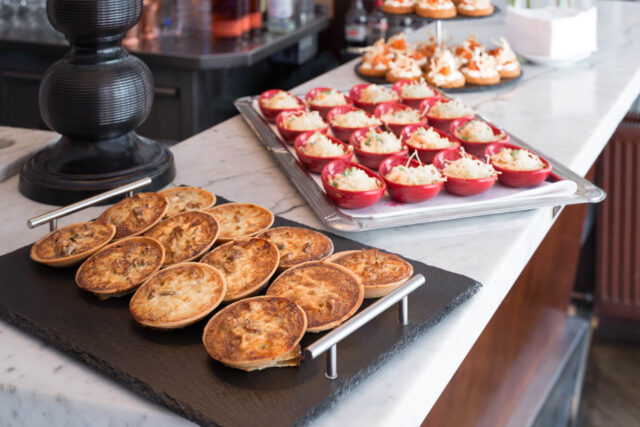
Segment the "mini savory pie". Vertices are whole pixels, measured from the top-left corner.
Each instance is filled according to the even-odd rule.
[[[422,53],[416,49],[409,49],[403,53],[405,55],[416,62],[420,67],[426,67],[428,64],[428,58]]]
[[[370,77],[384,77],[387,72],[390,68],[391,62],[391,57],[389,48],[385,43],[383,39],[380,39],[371,46],[367,47],[362,57],[362,63],[359,67],[359,72],[364,75]]]
[[[138,193],[130,197],[123,199],[106,210],[98,217],[98,221],[109,223],[114,225],[116,229],[115,239],[138,235],[149,229],[159,222],[166,215],[168,208],[168,201],[165,195],[158,193]]]
[[[219,270],[226,279],[227,289],[224,302],[234,301],[257,293],[264,287],[276,271],[279,264],[280,255],[277,247],[268,240],[260,238],[246,238],[231,241],[216,248],[202,258],[200,262],[210,265]]]
[[[336,174],[329,178],[329,184],[337,189],[354,192],[363,191],[369,191],[381,189],[383,185],[381,181],[373,176],[369,176],[365,171],[357,167],[350,167],[352,168],[347,168],[342,172]]]
[[[165,250],[165,256],[164,265],[167,265],[194,260],[203,254],[211,247],[218,237],[220,230],[220,225],[213,215],[200,211],[192,211],[179,214],[164,220],[146,233],[145,236],[158,240],[163,246]]]
[[[416,0],[416,14],[422,17],[436,19],[451,18],[456,16],[456,6],[452,0]]]
[[[381,124],[380,120],[362,110],[352,110],[347,112],[333,116],[330,120],[332,126],[354,129],[377,126]]]
[[[386,74],[386,80],[392,83],[401,80],[419,80],[422,76],[422,71],[417,61],[403,54],[398,54],[395,60],[392,62],[390,70]]]
[[[452,119],[464,117],[474,114],[473,110],[469,107],[465,105],[458,99],[453,99],[447,102],[438,102],[431,107],[428,111],[428,116],[443,119]]]
[[[366,133],[365,137],[360,142],[358,149],[368,153],[375,153],[379,154],[386,153],[396,153],[402,151],[403,148],[402,143],[398,137],[391,132],[384,131],[372,128]],[[407,110],[399,110],[403,112]],[[386,118],[390,120],[392,118]]]
[[[390,37],[387,41],[387,45],[391,52],[395,54],[404,52],[408,49],[408,45],[406,39],[406,35],[403,31]]]
[[[333,253],[333,242],[327,237],[320,233],[306,228],[290,227],[277,227],[260,234],[259,237],[269,240],[277,247],[280,252],[279,270],[283,270],[308,261],[322,260]]]
[[[116,232],[115,226],[109,223],[93,222],[84,222],[65,226],[46,235],[33,245],[30,252],[30,256],[32,260],[54,267],[64,267],[73,265],[84,259],[104,246],[112,239]]]
[[[161,329],[171,329],[184,327],[193,324],[207,316],[222,302],[226,292],[227,286],[224,276],[215,268],[205,264],[187,262],[174,265],[157,272],[139,287],[131,299],[129,305],[130,313],[137,322],[145,326]]]
[[[86,260],[79,268],[75,277],[76,284],[82,289],[93,293],[102,299],[120,296],[133,292],[137,287],[153,274],[160,269],[164,261],[165,253],[163,246],[156,240],[146,237],[131,237],[120,240],[101,249]]]
[[[347,268],[358,276],[364,285],[364,298],[375,298],[383,296],[389,293],[406,282],[413,274],[413,266],[396,255],[382,252],[377,249],[363,249],[359,250],[346,251],[337,253],[328,258],[325,262],[335,263]]]
[[[409,186],[419,186],[430,185],[442,182],[444,182],[444,178],[436,167],[432,165],[407,166],[400,164],[393,167],[384,177],[389,181],[399,184]]]
[[[466,83],[480,85],[494,85],[500,83],[500,77],[494,57],[488,54],[484,49],[476,48],[471,59],[467,65],[460,70],[464,76]]]
[[[484,45],[478,42],[475,35],[470,35],[462,44],[456,47],[454,51],[454,55],[455,61],[458,67],[465,65],[472,59],[473,53],[476,49],[484,49]]]
[[[428,60],[435,52],[438,47],[438,44],[434,36],[430,36],[428,41],[418,42],[416,45],[416,50],[422,54]]]
[[[360,97],[359,101],[362,103],[371,104],[376,104],[393,101],[399,100],[399,96],[393,91],[383,86],[374,84],[371,84],[366,87],[360,92]]]
[[[412,133],[406,141],[406,144],[413,148],[426,149],[432,150],[437,149],[445,149],[456,145],[455,142],[437,132],[431,127],[420,127]]]
[[[457,6],[457,13],[461,15],[468,16],[486,16],[491,15],[494,11],[494,6],[492,5],[490,0],[460,0]]]
[[[260,104],[266,108],[275,109],[295,109],[301,107],[300,101],[296,97],[289,93],[283,90],[279,90],[275,95],[268,97],[264,97],[259,100]]]
[[[169,205],[166,215],[167,218],[187,211],[198,210],[202,210],[210,207],[214,205],[216,201],[216,196],[212,193],[201,188],[191,187],[177,187],[161,191],[160,194],[166,195]]]
[[[465,82],[465,78],[457,68],[454,57],[450,51],[446,49],[437,49],[433,56],[431,58],[429,64],[429,70],[426,76],[429,84],[433,86],[445,88],[458,88],[464,86]]]
[[[414,0],[385,0],[381,6],[382,11],[386,13],[397,14],[408,14],[413,13],[414,9]]]
[[[325,107],[325,108],[338,106],[343,105],[348,105],[349,102],[344,94],[339,91],[335,89],[330,89],[328,88],[324,90],[319,90],[315,93],[314,97],[307,100],[310,106],[315,107]]]
[[[500,131],[496,136],[492,127],[482,120],[478,119],[475,119],[468,121],[456,129],[454,129],[455,135],[457,137],[464,141],[475,142],[489,142],[498,141],[504,139],[506,135],[504,131]]]
[[[501,78],[513,78],[518,77],[521,73],[521,66],[515,54],[506,39],[502,37],[497,48],[490,50],[488,53],[495,58],[497,68]]]
[[[283,113],[282,127],[288,130],[295,131],[306,131],[321,130],[327,128],[327,125],[320,115],[318,111],[290,111],[292,112]]]
[[[214,216],[220,225],[220,229],[219,241],[226,242],[235,239],[254,236],[268,229],[273,224],[274,218],[273,214],[267,209],[258,205],[247,203],[227,203],[206,210],[206,212]]]
[[[267,291],[267,296],[277,296],[289,299],[303,308],[307,316],[307,332],[318,332],[334,328],[342,323],[354,314],[363,302],[364,296],[364,287],[358,276],[348,269],[340,265],[318,261],[314,261],[301,264],[282,273],[271,285]]]
[[[261,296],[241,300],[222,309],[211,318],[204,329],[203,343],[208,354],[214,359],[227,366],[247,371],[258,370],[273,367],[298,366],[302,357],[299,343],[307,329],[307,318],[303,309],[295,303],[287,299],[274,296]]]
[[[524,149],[513,149],[504,147],[506,148],[501,148],[499,152],[491,156],[490,160],[492,164],[499,168],[512,171],[533,171],[542,169],[546,167],[546,164],[536,155]]]

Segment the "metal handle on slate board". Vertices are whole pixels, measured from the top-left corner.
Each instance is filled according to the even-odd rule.
[[[376,317],[396,302],[400,302],[399,307],[399,320],[401,325],[408,325],[408,295],[426,282],[422,273],[414,276],[403,285],[384,297],[374,303],[353,317],[306,348],[305,352],[312,360],[324,353],[328,351],[327,360],[327,369],[326,376],[331,379],[337,378],[337,344],[342,340]]]
[[[54,231],[57,227],[57,219],[58,219],[91,206],[95,205],[117,196],[127,193],[128,196],[133,196],[133,191],[147,186],[152,183],[151,178],[147,177],[128,184],[75,203],[70,205],[27,220],[27,228],[32,229],[49,222],[50,231]]]

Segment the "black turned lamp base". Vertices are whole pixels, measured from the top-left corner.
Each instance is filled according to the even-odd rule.
[[[153,182],[145,191],[155,191],[169,184],[175,176],[175,167],[172,153],[154,141],[132,132],[116,139],[85,144],[72,141],[63,136],[57,143],[40,151],[25,162],[20,173],[19,189],[22,194],[30,199],[43,203],[58,205],[66,205],[132,182],[145,177],[150,177]]]

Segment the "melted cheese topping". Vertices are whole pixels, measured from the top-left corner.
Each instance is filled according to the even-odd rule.
[[[367,133],[365,138],[360,143],[359,149],[366,152],[375,153],[394,153],[402,150],[402,142],[391,132],[380,131],[375,129],[370,129]]]
[[[418,99],[423,98],[432,97],[436,95],[435,91],[427,84],[423,78],[421,78],[420,81],[414,81],[408,84],[405,84],[401,89],[401,97],[409,99]]]
[[[305,112],[307,111],[297,111],[286,115],[283,119],[282,126],[287,129],[297,131],[305,131],[318,130],[327,127],[327,125],[317,111]]]
[[[386,87],[374,84],[370,84],[361,91],[360,96],[360,101],[364,103],[375,104],[396,100],[398,99],[398,95]]]
[[[267,209],[258,205],[246,203],[228,203],[205,210],[205,212],[212,214],[218,221],[220,225],[220,239],[228,240],[243,237],[247,237],[255,235],[267,229],[272,225],[274,218],[272,213]]]
[[[303,153],[310,156],[321,157],[338,157],[347,154],[345,147],[333,141],[323,133],[317,132],[308,138],[305,145],[300,148]]]
[[[447,119],[454,118],[458,118],[474,114],[473,111],[470,107],[465,106],[459,99],[454,99],[448,102],[442,102],[440,101],[432,106],[428,111],[428,115],[433,117]]]
[[[445,176],[460,179],[477,179],[493,177],[498,174],[492,165],[473,158],[468,155],[464,155],[464,156],[454,161],[447,163],[442,172]]]
[[[409,279],[413,273],[413,269],[411,265],[396,255],[385,253],[375,249],[362,249],[362,250],[346,254],[337,258],[330,262],[344,266],[358,276],[365,287],[373,287],[397,282],[403,280]]]
[[[161,222],[145,234],[145,236],[158,240],[163,246],[165,250],[165,260],[164,265],[168,265],[193,259],[202,254],[214,243],[218,236],[220,227],[217,221],[212,215],[198,211],[192,211],[183,213],[169,218]]]
[[[300,103],[296,97],[292,95],[285,91],[280,90],[272,96],[267,98],[262,98],[260,101],[263,106],[268,108],[275,109],[292,109],[300,107]]]
[[[334,89],[323,90],[317,91],[314,97],[310,101],[310,103],[316,106],[327,107],[334,106],[347,105],[347,100],[344,94]]]
[[[133,196],[122,200],[108,209],[99,216],[98,221],[107,222],[113,224],[116,228],[116,234],[113,238],[117,239],[141,233],[152,226],[160,220],[166,212],[168,205],[168,201],[164,195],[157,193],[138,193]]]
[[[360,128],[365,127],[376,126],[381,124],[380,120],[368,114],[362,110],[353,110],[345,113],[334,116],[331,120],[331,125],[348,128]]]
[[[336,326],[349,318],[360,306],[364,297],[364,289],[358,278],[347,270],[333,264],[321,262],[310,262],[290,269],[281,274],[272,284],[267,291],[267,295],[279,296],[293,301],[302,307],[307,316],[308,330],[317,331],[328,329]]]
[[[366,172],[356,167],[346,168],[342,173],[335,174],[329,181],[330,185],[339,189],[350,191],[369,191],[378,189],[382,187],[380,180],[374,177],[369,176]]]
[[[166,216],[169,217],[188,211],[205,209],[210,207],[215,204],[216,198],[211,192],[199,188],[191,187],[178,187],[162,191],[161,193],[167,197],[169,205]]]
[[[391,171],[384,177],[393,182],[404,185],[428,185],[443,182],[444,179],[438,170],[432,165],[424,165],[413,167],[407,167],[403,165],[398,165],[393,167]]]
[[[136,321],[144,325],[160,327],[185,326],[198,320],[205,316],[221,303],[226,290],[225,279],[219,271],[209,266],[196,263],[186,263],[163,269],[155,274],[137,290],[130,302],[129,308],[132,315]]]
[[[227,292],[223,301],[233,301],[259,291],[276,270],[279,263],[279,251],[274,244],[265,239],[259,238],[247,238],[233,241],[218,247],[205,256],[200,262],[211,265],[219,270],[226,279]]]
[[[333,244],[329,238],[319,233],[309,229],[293,227],[279,227],[266,231],[259,236],[272,242],[278,249],[280,253],[280,268],[287,268],[308,261],[320,260],[330,255],[333,251]]]
[[[500,132],[497,136],[492,129],[486,122],[478,119],[474,119],[465,123],[457,129],[457,136],[466,141],[475,142],[488,142],[500,140],[505,136],[504,132]]]
[[[424,119],[421,114],[418,110],[411,108],[407,108],[405,109],[391,110],[382,115],[380,118],[385,124],[411,124],[418,123]]]
[[[32,251],[38,257],[45,260],[51,260],[64,258],[88,252],[105,244],[112,238],[113,230],[109,225],[98,222],[87,222],[76,224],[59,229],[49,234],[34,244]]]
[[[411,135],[407,142],[410,146],[425,149],[442,149],[450,147],[454,145],[454,142],[445,137],[442,136],[432,128],[427,128],[421,127],[414,131]]]
[[[542,169],[547,165],[536,155],[524,149],[519,149],[501,148],[499,152],[490,157],[492,163],[501,168],[517,171],[530,171]]]

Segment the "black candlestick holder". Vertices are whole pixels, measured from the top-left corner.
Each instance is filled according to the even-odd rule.
[[[175,170],[172,154],[157,142],[136,134],[133,130],[145,121],[151,110],[153,99],[153,76],[146,65],[121,47],[121,42],[126,32],[139,21],[142,11],[142,0],[47,0],[47,14],[52,25],[66,36],[71,45],[71,51],[49,68],[40,86],[39,101],[42,118],[49,127],[63,135],[58,142],[32,156],[23,166],[20,176],[19,188],[22,194],[36,201],[53,204],[68,204],[148,176],[152,178],[151,190],[163,187],[174,178]]]

